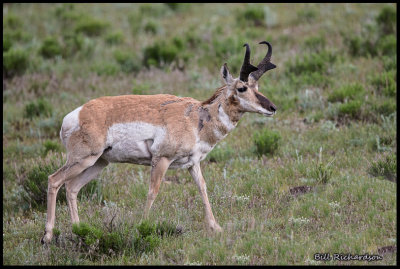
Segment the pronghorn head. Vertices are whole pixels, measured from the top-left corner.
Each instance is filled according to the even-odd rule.
[[[222,66],[221,71],[222,76],[227,86],[227,98],[234,101],[239,107],[240,111],[245,112],[253,112],[262,114],[266,116],[271,116],[275,114],[277,109],[275,105],[271,101],[258,91],[258,80],[265,72],[276,67],[273,63],[270,62],[272,51],[271,45],[268,42],[264,41],[259,43],[268,45],[268,51],[265,57],[256,67],[250,64],[250,49],[248,44],[245,43],[246,51],[239,78],[234,79],[231,75],[226,64],[226,63]]]

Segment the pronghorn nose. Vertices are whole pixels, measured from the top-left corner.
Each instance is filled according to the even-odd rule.
[[[270,111],[275,112],[276,112],[277,109],[275,105],[273,104],[271,104],[270,107]]]

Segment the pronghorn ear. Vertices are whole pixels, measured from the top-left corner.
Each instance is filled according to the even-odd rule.
[[[230,73],[226,63],[225,62],[221,69],[221,74],[226,84],[229,85],[233,83],[234,81],[234,80]]]

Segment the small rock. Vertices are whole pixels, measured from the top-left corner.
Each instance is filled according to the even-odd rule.
[[[381,255],[395,253],[397,251],[397,247],[395,246],[383,246],[385,247],[378,248],[378,253]]]
[[[313,187],[305,185],[303,186],[294,187],[289,190],[290,194],[296,197],[297,196],[311,191]]]

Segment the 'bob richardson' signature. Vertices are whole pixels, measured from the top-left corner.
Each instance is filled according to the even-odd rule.
[[[319,261],[332,261],[330,260],[337,261],[369,261],[367,262],[383,260],[383,257],[379,255],[374,255],[364,254],[362,255],[358,254],[354,254],[354,255],[349,253],[347,254],[339,253],[335,253],[332,255],[329,253],[315,253],[314,256],[314,260]]]

